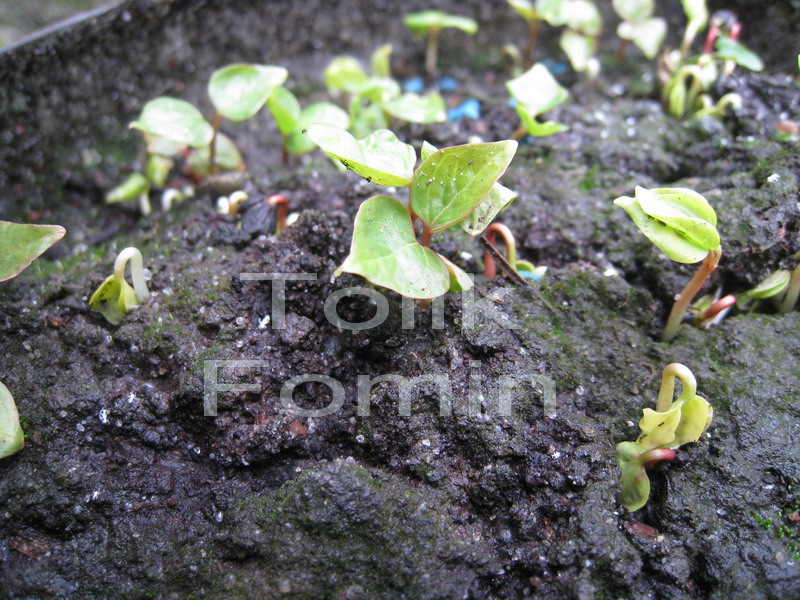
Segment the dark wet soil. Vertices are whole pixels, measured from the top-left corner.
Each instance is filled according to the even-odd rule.
[[[293,35],[319,6],[270,4],[281,16],[259,25],[261,3],[199,3],[133,2],[79,31],[68,31],[0,57],[0,74],[14,85],[0,98],[13,142],[1,149],[4,217],[64,223],[70,236],[46,258],[0,288],[0,378],[16,397],[27,435],[26,449],[0,462],[0,598],[800,598],[798,435],[800,419],[800,315],[738,312],[707,331],[686,325],[670,345],[656,341],[673,296],[694,272],[663,257],[611,201],[638,186],[690,186],[705,195],[718,213],[724,255],[709,291],[741,292],[778,267],[794,267],[798,250],[800,163],[795,142],[776,135],[776,122],[800,117],[800,94],[786,68],[759,75],[739,73],[719,85],[744,96],[744,110],[734,118],[680,123],[667,116],[656,99],[649,67],[635,54],[615,65],[612,42],[605,45],[603,77],[595,83],[564,75],[572,98],[551,115],[570,131],[522,145],[503,182],[520,196],[500,217],[519,237],[521,257],[549,268],[534,290],[476,276],[475,309],[461,293],[414,309],[415,327],[404,327],[402,298],[387,291],[388,318],[366,331],[336,327],[325,315],[326,297],[363,279],[331,276],[348,252],[353,216],[360,202],[383,189],[338,171],[318,152],[281,165],[277,134],[267,118],[226,129],[248,155],[253,195],[283,192],[301,216],[280,237],[247,212],[244,225],[214,213],[215,191],[207,187],[177,209],[141,218],[132,209],[103,206],[101,197],[136,159],[137,143],[124,127],[147,98],[166,91],[202,103],[207,72],[231,60],[256,59],[290,67],[293,88],[305,98],[323,97],[320,70],[339,48],[366,58],[379,40],[394,42],[398,77],[417,73],[422,51],[395,23],[400,7],[381,2],[343,27],[351,2],[329,6],[330,20],[314,19],[309,38]],[[630,514],[619,503],[614,444],[634,437],[641,408],[653,406],[662,367],[675,360],[689,365],[716,412],[709,434],[651,473],[652,495],[646,509]],[[477,39],[457,38],[443,48],[443,67],[461,82],[452,102],[475,96],[483,101],[482,119],[398,129],[409,143],[459,144],[476,134],[487,140],[506,139],[516,126],[493,41],[521,28],[499,8],[475,2],[460,12],[496,18]],[[111,270],[116,251],[133,243],[141,249],[151,273],[152,299],[114,328],[87,307],[87,299]],[[283,383],[304,374],[326,375],[344,387],[343,407],[329,416],[308,417],[287,410],[280,397]],[[396,384],[378,384],[358,407],[358,378],[438,376],[451,384],[453,413],[444,417],[436,381],[421,381],[404,417]],[[205,369],[213,360],[264,360],[252,369],[220,369],[221,382],[257,385],[257,390],[219,393],[216,417],[204,416]],[[475,241],[453,232],[434,239],[434,247],[470,272],[480,273],[480,252]],[[275,283],[244,278],[241,273],[310,273],[317,277],[285,285],[285,328],[276,329]],[[366,322],[379,310],[374,300],[359,294],[339,301],[338,316],[348,322]],[[334,400],[327,385],[298,384],[293,401],[304,410],[321,409]],[[71,67],[72,86],[40,95],[54,64]],[[501,382],[513,382],[510,415],[500,410]],[[134,62],[114,39],[149,48]],[[224,38],[236,23],[240,36]]]

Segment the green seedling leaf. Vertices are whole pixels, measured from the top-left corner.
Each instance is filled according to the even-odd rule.
[[[301,107],[297,99],[292,92],[284,87],[280,86],[275,88],[267,100],[267,107],[275,120],[279,131],[282,135],[286,136],[295,131],[298,127],[298,121],[301,115]]]
[[[644,449],[661,448],[677,448],[684,444],[697,441],[710,424],[713,416],[713,409],[709,403],[701,397],[696,395],[689,396],[683,395],[672,403],[667,411],[660,412],[647,408],[643,409],[643,416],[639,423],[642,433],[637,441]]]
[[[662,188],[647,190],[637,186],[634,198],[626,197],[617,198],[614,203],[626,211],[643,234],[661,249],[670,259],[683,263],[695,263],[703,260],[709,251],[719,247],[719,235],[716,230],[716,215],[705,199],[699,194],[686,188]]]
[[[363,202],[356,216],[350,253],[340,268],[341,271],[361,275],[374,284],[391,289],[407,297],[425,299],[435,298],[447,292],[450,287],[450,272],[442,259],[435,253],[419,244],[416,240],[408,211],[401,202],[386,196],[375,196]]]
[[[455,28],[473,36],[478,30],[478,23],[472,19],[466,17],[455,15],[451,15],[440,11],[432,10],[408,14],[404,18],[404,24],[414,33],[420,35],[424,35],[433,29]]]
[[[583,72],[588,69],[590,60],[594,54],[596,49],[596,39],[592,37],[570,30],[565,30],[560,37],[559,43],[561,48],[567,56],[573,69],[577,72]]]
[[[566,18],[566,25],[575,32],[591,37],[599,35],[602,29],[602,18],[600,12],[591,0],[568,0],[565,2]]]
[[[493,143],[456,146],[437,151],[429,156],[419,167],[412,178],[410,198],[413,210],[432,232],[440,231],[463,219],[478,206],[509,165],[516,151],[517,141],[507,140]]]
[[[394,98],[398,97],[401,93],[400,85],[394,79],[388,78],[371,77],[360,85],[358,85],[354,91],[357,95],[354,101],[366,100],[377,103],[382,104]]]
[[[379,130],[361,140],[357,140],[342,128],[330,125],[314,124],[307,129],[308,136],[325,152],[361,176],[384,186],[408,186],[412,179],[416,154],[412,146],[402,143],[390,130]]]
[[[621,492],[618,500],[632,512],[641,508],[648,502],[650,491],[650,480],[639,457],[646,451],[640,445],[634,442],[622,442],[616,445],[617,455],[617,461],[621,474]]]
[[[158,188],[163,187],[168,177],[170,172],[174,165],[174,161],[170,158],[156,154],[152,154],[148,156],[146,166],[146,176],[148,181]]]
[[[371,70],[373,76],[381,78],[390,78],[391,74],[390,59],[392,51],[392,46],[389,44],[385,44],[376,49],[371,58]]]
[[[706,3],[706,0],[682,0],[682,7],[690,23],[695,23],[698,31],[705,27],[709,19],[709,15]]]
[[[629,40],[641,50],[647,58],[652,60],[657,54],[662,44],[666,34],[667,25],[664,19],[654,17],[632,22],[625,21],[619,25],[617,31],[618,36],[622,39]]]
[[[507,0],[508,5],[524,19],[527,21],[537,20],[539,16],[536,11],[533,4],[528,0]]]
[[[568,126],[553,121],[539,122],[532,114],[528,112],[525,106],[518,105],[514,107],[520,118],[522,124],[530,135],[536,137],[545,137],[568,130]]]
[[[56,225],[19,224],[6,221],[0,221],[0,281],[5,281],[14,277],[26,268],[37,258],[57,242],[64,237],[66,231],[63,227]]]
[[[558,27],[566,24],[568,16],[569,4],[568,0],[536,0],[535,6],[537,11],[543,20],[553,27]]]
[[[636,22],[644,20],[648,18],[652,15],[655,5],[654,0],[613,0],[612,4],[615,11],[620,18],[625,21]]]
[[[14,399],[6,386],[0,381],[0,459],[12,455],[24,448],[24,434],[19,421],[19,416]]]
[[[738,65],[755,72],[763,71],[764,63],[758,55],[736,40],[726,37],[719,37],[715,42],[716,53],[720,58],[734,60]]]
[[[236,144],[227,136],[218,131],[216,139],[216,162],[218,167],[224,170],[244,170],[246,167],[244,160]],[[196,176],[205,177],[211,173],[210,156],[210,148],[203,148],[195,151],[191,154],[188,163],[191,170]]]
[[[384,110],[394,117],[408,122],[425,124],[445,122],[447,118],[446,105],[443,97],[437,92],[432,92],[422,96],[412,93],[408,93],[393,99],[383,104]]]
[[[143,194],[148,192],[150,183],[147,178],[140,173],[133,173],[127,177],[125,181],[108,192],[105,197],[106,204],[114,204],[133,200],[138,198]]]
[[[480,204],[464,219],[459,224],[465,232],[472,236],[478,236],[488,227],[498,214],[508,206],[517,197],[517,193],[496,182],[490,190],[488,194]]]
[[[329,102],[319,102],[308,106],[302,112],[297,122],[297,127],[289,136],[286,142],[287,151],[293,154],[300,154],[312,151],[317,146],[303,131],[313,124],[320,124],[334,126],[345,129],[350,125],[349,115],[339,107]]]
[[[420,157],[421,161],[425,161],[429,156],[439,149],[426,141],[424,140],[421,148]]]
[[[89,301],[89,307],[101,313],[110,324],[115,325],[120,323],[128,313],[139,305],[134,289],[124,279],[119,281],[112,275],[107,278],[95,292]]]
[[[148,102],[144,107],[138,119],[130,124],[130,127],[181,145],[199,148],[209,145],[213,136],[213,128],[196,108],[187,102],[179,99],[168,97],[160,97]]]
[[[450,283],[449,292],[464,291],[472,288],[474,284],[473,281],[469,275],[459,267],[437,252],[437,256],[446,264],[450,277]]]
[[[368,81],[369,77],[362,67],[358,60],[349,56],[340,56],[334,58],[325,69],[324,75],[326,87],[331,91],[343,91],[349,93],[357,93],[361,85]]]
[[[351,130],[354,136],[360,139],[364,138],[378,130],[388,128],[389,124],[385,113],[380,105],[375,103],[370,103],[365,106],[358,104],[356,108],[351,111]]]
[[[510,95],[526,108],[527,112],[535,117],[552,109],[566,101],[569,96],[568,90],[558,83],[547,68],[542,63],[536,63],[526,72],[518,77],[506,82],[506,87]]]
[[[213,73],[208,85],[208,92],[215,109],[224,117],[233,121],[243,121],[253,116],[260,111],[275,88],[282,85],[288,79],[288,71],[281,67],[252,64],[233,64],[218,70]]]
[[[789,284],[791,276],[791,270],[780,269],[772,273],[755,287],[739,295],[739,298],[763,299],[776,296],[782,293]]]
[[[145,139],[148,154],[155,154],[164,157],[172,157],[181,153],[185,145],[157,136],[143,132],[143,136]]]

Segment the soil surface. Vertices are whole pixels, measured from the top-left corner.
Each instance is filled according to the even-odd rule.
[[[281,165],[278,134],[268,115],[222,129],[240,144],[251,170],[240,180],[199,185],[194,200],[143,218],[132,207],[106,206],[102,195],[136,166],[139,141],[125,129],[146,100],[164,92],[192,100],[207,111],[204,85],[212,69],[240,59],[288,66],[291,87],[304,102],[327,97],[320,73],[333,55],[346,52],[365,60],[379,43],[392,42],[395,77],[417,75],[423,48],[398,24],[401,13],[423,7],[376,1],[371,11],[357,11],[355,0],[340,3],[134,2],[0,55],[0,111],[2,218],[64,224],[68,238],[17,278],[0,285],[0,378],[15,396],[27,438],[25,450],[0,462],[0,598],[431,598],[800,598],[800,462],[800,313],[735,312],[709,330],[685,325],[671,344],[657,340],[673,298],[695,269],[671,262],[643,237],[613,199],[639,186],[688,186],[704,194],[717,212],[724,253],[708,291],[742,292],[777,268],[794,268],[800,248],[800,162],[797,141],[777,134],[776,123],[800,118],[800,93],[778,49],[762,75],[740,71],[720,82],[718,93],[737,91],[745,107],[734,117],[679,122],[663,113],[650,64],[634,51],[615,63],[614,18],[607,10],[602,76],[591,82],[564,72],[571,99],[548,115],[570,131],[523,143],[502,182],[520,196],[500,217],[519,239],[521,258],[549,267],[544,279],[527,288],[477,275],[475,291],[416,305],[382,289],[389,316],[377,327],[355,331],[345,325],[371,320],[383,303],[361,293],[338,302],[339,327],[325,316],[326,299],[339,289],[368,285],[357,276],[331,277],[349,250],[353,216],[362,200],[386,190],[341,171],[317,151]],[[460,83],[447,100],[481,99],[482,117],[432,126],[397,126],[398,135],[418,148],[424,139],[438,146],[506,139],[518,125],[505,91],[499,41],[525,31],[505,6],[473,1],[450,9],[479,18],[481,34],[442,36],[442,69]],[[651,472],[652,493],[647,507],[631,514],[619,504],[615,444],[635,437],[642,408],[653,407],[662,368],[675,360],[689,366],[715,412],[709,433]],[[143,250],[153,298],[112,327],[86,301],[111,270],[116,251],[132,244]],[[281,236],[273,236],[273,217],[255,201],[240,219],[216,215],[213,202],[222,191],[242,185],[256,198],[283,192],[300,216]],[[457,231],[434,236],[433,247],[472,274],[482,270],[478,243]],[[329,384],[298,384],[290,411],[280,397],[284,383],[305,373],[333,378],[345,392],[341,408],[326,416],[302,416],[336,401]],[[257,360],[248,368],[219,368],[219,381],[253,388],[218,393],[216,417],[204,416],[210,361]],[[358,401],[359,381],[389,375],[423,378],[406,406],[396,384],[378,383]],[[285,282],[284,328],[277,329],[279,284],[245,278],[242,273],[307,273],[312,279]],[[560,68],[554,35],[544,33],[540,57]],[[790,3],[775,3],[783,32],[797,27]],[[442,392],[432,375],[451,384],[451,414],[442,416]],[[754,33],[744,41],[763,49],[765,41]],[[669,17],[682,32],[678,2]]]

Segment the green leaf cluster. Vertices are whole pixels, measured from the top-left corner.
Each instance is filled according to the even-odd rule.
[[[482,220],[498,212],[513,199],[514,193],[496,184],[513,158],[517,145],[514,141],[464,145],[438,150],[429,144],[424,144],[421,164],[415,168],[416,154],[413,147],[402,142],[389,130],[380,130],[360,141],[341,128],[313,124],[308,131],[308,136],[330,156],[366,179],[385,186],[409,187],[409,205],[384,195],[374,196],[363,202],[356,216],[350,252],[338,271],[357,274],[376,284],[413,298],[433,298],[448,292],[472,286],[470,278],[455,265],[427,247],[431,235],[462,222],[479,209],[483,217],[465,226],[466,231],[481,231]],[[422,225],[422,240],[418,242],[414,226],[418,219]]]
[[[667,25],[665,19],[652,16],[655,5],[654,0],[613,0],[613,6],[616,13],[622,20],[617,29],[617,34],[621,39],[630,41],[640,49],[648,59],[654,59],[658,52],[666,35]]]

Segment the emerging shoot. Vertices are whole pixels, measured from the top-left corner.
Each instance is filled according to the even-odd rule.
[[[527,133],[535,137],[544,137],[569,129],[566,125],[550,121],[542,122],[537,119],[538,116],[553,109],[567,100],[569,96],[568,91],[560,85],[543,64],[537,63],[522,75],[506,82],[506,87],[510,95],[516,102],[515,108],[521,120],[521,126],[512,134],[512,139],[519,139]]]
[[[437,10],[429,10],[406,15],[403,22],[412,32],[421,36],[427,35],[425,66],[427,73],[432,75],[437,72],[438,50],[438,41],[441,30],[448,28],[458,29],[470,35],[474,35],[478,28],[477,22],[467,17],[452,15]]]
[[[717,265],[721,256],[720,238],[716,228],[717,221],[715,213],[704,197],[692,190],[684,188],[662,188],[647,190],[637,186],[635,190],[635,197],[620,197],[613,202],[626,211],[643,234],[661,249],[668,257],[677,262],[690,264],[703,261],[699,269],[675,300],[662,336],[662,341],[670,341],[675,337],[687,308]]]
[[[522,260],[517,260],[515,237],[506,225],[499,223],[492,223],[485,231],[485,236],[490,245],[495,245],[495,236],[499,235],[502,239],[506,247],[506,254],[508,263],[520,274],[525,277],[534,278],[539,278],[543,275],[545,268],[536,268],[532,263]],[[497,269],[495,261],[492,257],[489,252],[484,252],[484,274],[487,279],[493,279],[497,273]]]
[[[267,198],[267,203],[271,206],[275,207],[276,211],[276,235],[280,235],[281,232],[286,229],[287,225],[288,201],[284,195],[280,194],[273,194]]]
[[[103,315],[111,324],[116,325],[120,323],[127,313],[146,301],[150,295],[145,279],[141,252],[136,247],[128,247],[120,252],[115,262],[114,273],[103,282],[89,301],[89,306]],[[133,282],[133,288],[128,284],[124,276],[125,268],[129,261],[131,265],[131,278]]]

